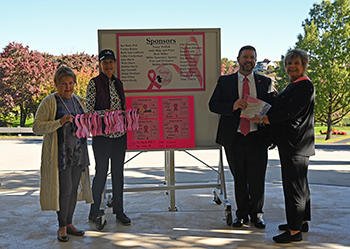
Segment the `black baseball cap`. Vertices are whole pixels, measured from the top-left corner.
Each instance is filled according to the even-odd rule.
[[[102,50],[99,55],[99,61],[101,61],[107,59],[114,59],[112,60],[116,61],[116,59],[113,51],[109,49],[104,49],[106,50]]]

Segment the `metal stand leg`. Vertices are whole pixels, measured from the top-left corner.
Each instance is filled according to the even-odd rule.
[[[166,185],[169,186],[174,186],[175,184],[175,165],[174,154],[174,150],[169,150],[171,151],[165,151],[165,175]],[[177,207],[175,205],[175,190],[168,190],[167,192],[169,200],[169,205],[168,210],[171,211],[178,211]]]
[[[220,184],[220,188],[215,189],[214,194],[214,201],[218,204],[224,203],[223,204],[225,208],[225,218],[227,225],[231,226],[232,222],[232,216],[231,205],[227,198],[226,188],[225,179],[224,169],[222,152],[222,148],[220,148],[219,154],[220,152],[219,166],[218,183]]]

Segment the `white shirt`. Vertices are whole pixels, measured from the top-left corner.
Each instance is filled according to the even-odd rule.
[[[257,97],[257,95],[255,81],[253,73],[250,74],[246,76],[242,75],[238,70],[238,89],[239,97],[242,98],[243,98],[242,94],[243,90],[243,85],[244,77],[247,77],[249,86],[249,90],[250,94],[249,95],[255,98]]]
[[[249,90],[250,94],[249,95],[255,98],[257,98],[257,94],[255,81],[254,77],[253,72],[250,74],[246,76],[242,75],[238,70],[238,93],[240,98],[242,98],[243,86],[244,77],[247,77],[249,86]],[[250,123],[250,132],[257,131],[258,128],[258,124],[251,122]],[[240,125],[239,124],[237,132],[241,132],[240,127]]]

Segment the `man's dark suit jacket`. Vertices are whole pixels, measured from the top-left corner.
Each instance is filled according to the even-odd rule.
[[[238,86],[238,72],[230,75],[220,76],[216,87],[209,102],[209,109],[213,112],[221,115],[218,127],[216,142],[223,146],[232,147],[240,121],[241,108],[233,111],[233,104],[239,99]],[[256,83],[257,98],[262,100],[272,105],[274,100],[274,92],[268,93],[269,90],[272,89],[271,83],[272,85],[271,79],[254,73],[255,85]],[[266,147],[270,144],[269,135],[269,125],[262,127],[258,125],[257,133],[260,145]]]

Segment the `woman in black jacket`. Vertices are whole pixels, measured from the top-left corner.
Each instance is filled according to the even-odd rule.
[[[283,189],[284,193],[287,224],[279,225],[279,230],[285,230],[286,232],[274,237],[273,240],[278,243],[288,243],[292,241],[302,241],[302,232],[308,232],[308,225],[307,221],[310,220],[310,194],[307,176],[308,171],[309,157],[315,154],[314,145],[314,113],[315,91],[314,87],[311,81],[305,74],[309,60],[307,53],[303,50],[295,49],[288,52],[285,57],[284,63],[290,82],[282,92],[276,97],[274,105],[271,111],[268,115],[261,117],[257,115],[250,121],[257,123],[271,124],[271,130],[274,142],[278,147],[281,164],[282,172]]]

